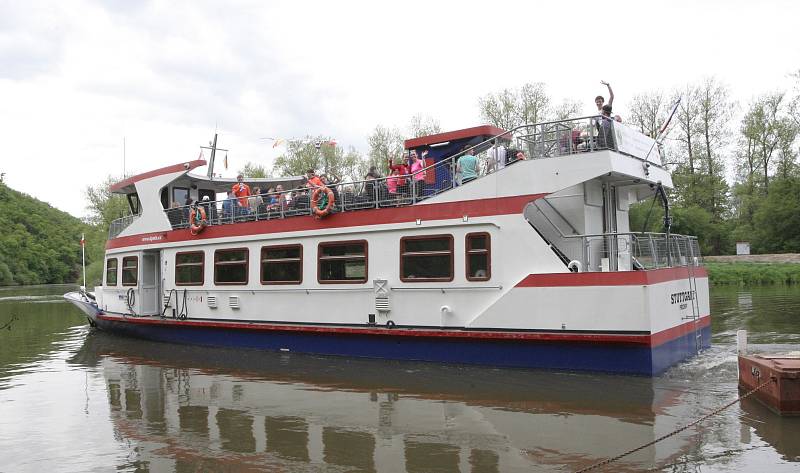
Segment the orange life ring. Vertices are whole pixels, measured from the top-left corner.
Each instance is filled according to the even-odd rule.
[[[190,221],[190,230],[192,235],[197,235],[204,230],[208,223],[206,217],[205,209],[199,206],[196,208],[199,212],[200,216],[200,221],[198,222],[195,221],[197,214],[195,208],[191,209],[189,221]]]
[[[327,187],[323,186],[324,187],[317,187],[313,192],[311,198],[311,208],[314,214],[318,219],[330,214],[333,208],[335,199],[333,191]],[[320,209],[319,204],[320,197],[323,192],[325,192],[327,199],[327,203],[324,208]]]

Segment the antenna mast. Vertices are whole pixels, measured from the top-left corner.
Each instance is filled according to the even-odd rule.
[[[215,132],[214,138],[212,142],[209,147],[201,146],[201,149],[211,149],[211,154],[208,165],[208,171],[207,176],[208,174],[209,179],[213,179],[213,174],[215,159],[215,154],[217,150],[223,151],[227,152],[229,150],[225,149],[217,148],[218,133]]]

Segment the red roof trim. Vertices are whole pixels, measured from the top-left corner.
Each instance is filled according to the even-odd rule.
[[[193,169],[207,164],[206,160],[195,160],[187,162],[173,165],[150,171],[127,178],[110,186],[109,189],[110,192],[116,192],[139,181],[161,175],[184,171],[188,172]]]
[[[489,125],[480,126],[432,135],[406,140],[404,143],[405,149],[411,149],[421,146],[445,142],[459,139],[468,138],[485,135],[494,136],[505,133],[505,130]]]
[[[527,203],[542,197],[548,194],[530,194],[530,195],[427,204],[404,207],[362,210],[332,214],[321,220],[308,216],[295,216],[277,220],[258,221],[209,226],[200,234],[195,236],[187,229],[119,237],[108,241],[106,247],[108,249],[150,244],[161,244],[182,241],[281,233],[299,231],[319,230],[362,226],[367,227],[375,225],[414,222],[417,218],[425,221],[461,218],[465,215],[475,217],[521,213]]]
[[[563,287],[586,286],[614,286],[637,285],[647,285],[676,280],[686,279],[690,276],[688,269],[683,267],[635,271],[563,273],[530,274],[517,284],[516,287]],[[708,278],[707,270],[703,267],[698,267],[693,270],[694,277]]]
[[[182,328],[192,327],[197,328],[210,328],[261,331],[278,331],[285,332],[348,335],[358,335],[378,337],[410,337],[509,340],[544,342],[611,343],[655,347],[696,330],[710,325],[710,315],[703,316],[697,322],[691,321],[654,334],[621,334],[610,331],[606,333],[567,333],[526,331],[476,330],[409,328],[347,327],[319,325],[297,325],[284,323],[186,320],[182,321],[170,319],[152,318],[133,318],[101,313],[96,317],[112,322]]]

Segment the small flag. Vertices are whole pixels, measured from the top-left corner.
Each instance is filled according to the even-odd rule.
[[[80,242],[80,244],[83,248],[85,245],[85,239],[84,234],[82,234]]]
[[[224,166],[227,171],[228,168],[228,159],[227,152],[224,159]]]
[[[273,148],[275,148],[281,145],[286,141],[283,139],[277,138],[279,139],[275,139],[275,141],[273,145]]]

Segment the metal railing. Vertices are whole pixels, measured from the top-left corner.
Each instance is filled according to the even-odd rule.
[[[411,205],[516,163],[520,160],[548,158],[604,150],[616,150],[612,120],[595,115],[565,120],[521,125],[479,143],[438,162],[413,172],[367,180],[326,184],[335,193],[333,212],[345,212],[363,209],[404,206]],[[292,190],[267,192],[249,198],[202,202],[209,225],[227,224],[246,221],[279,219],[312,214],[310,202],[311,188],[297,188]],[[173,229],[189,227],[190,206],[180,206],[164,210]],[[475,176],[462,176],[459,172],[458,160],[467,153],[479,158]],[[139,215],[132,215],[113,221],[109,231],[109,239],[117,236]],[[495,142],[505,143],[501,153]],[[520,151],[522,158],[516,157]]]
[[[109,227],[109,239],[115,238],[124,230],[135,220],[141,215],[139,214],[132,214],[116,219],[112,221]]]
[[[625,233],[610,233],[587,235],[563,235],[560,244],[552,243],[567,260],[580,262],[580,271],[620,271],[653,269],[688,266],[701,266],[703,262],[697,237],[684,235],[644,232],[627,232]]]

